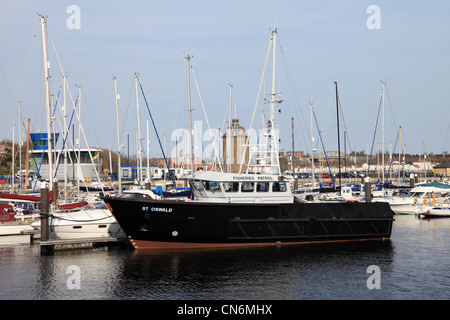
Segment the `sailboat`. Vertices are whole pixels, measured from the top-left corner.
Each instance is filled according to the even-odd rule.
[[[266,136],[270,145],[266,148],[269,158],[262,162],[256,163],[259,172],[251,173],[195,172],[187,178],[195,196],[194,200],[179,201],[146,199],[138,196],[134,197],[127,196],[105,197],[104,201],[121,226],[136,250],[243,247],[254,246],[273,246],[310,243],[390,239],[393,220],[393,214],[387,203],[358,203],[354,202],[334,203],[300,203],[295,200],[290,188],[276,166],[278,162],[274,140],[275,119],[271,113]],[[275,28],[271,35],[268,54],[271,46],[275,55],[277,31]],[[271,111],[278,98],[272,89]]]
[[[75,204],[64,204],[54,208],[49,214],[49,237],[52,239],[60,239],[64,240],[86,238],[96,238],[113,237],[119,239],[125,238],[125,236],[116,220],[111,214],[104,204],[89,209],[86,202],[80,202]],[[48,64],[46,52],[46,19],[42,16],[40,16],[43,43],[45,79],[46,87],[46,101],[48,107],[49,105],[48,74]],[[49,175],[50,181],[53,181],[52,145],[49,134],[47,148],[49,155]],[[41,221],[37,221],[31,224],[34,229],[42,230]],[[48,110],[47,125],[48,132],[51,132],[50,127],[50,113]],[[53,193],[53,184],[50,182],[50,194]],[[66,85],[66,79],[64,76],[64,85]]]

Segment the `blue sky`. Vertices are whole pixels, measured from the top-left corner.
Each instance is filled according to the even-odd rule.
[[[280,126],[282,150],[291,150],[291,117],[295,119],[295,148],[309,152],[309,101],[312,99],[326,149],[337,150],[334,80],[338,83],[339,95],[349,140],[347,149],[368,150],[372,145],[383,80],[387,85],[387,95],[385,107],[385,149],[396,142],[398,127],[402,126],[402,142],[408,153],[424,153],[424,144],[428,152],[450,151],[450,105],[448,97],[450,86],[450,3],[446,1],[264,1],[73,1],[2,1],[1,6],[0,36],[2,45],[0,53],[0,139],[11,138],[13,120],[18,127],[17,102],[21,101],[23,118],[31,120],[33,131],[45,131],[44,90],[40,26],[37,13],[47,16],[48,28],[64,70],[67,74],[72,96],[77,96],[77,85],[82,87],[82,121],[90,145],[117,150],[115,106],[113,76],[117,77],[120,96],[121,143],[125,144],[130,133],[130,153],[135,153],[134,134],[137,123],[133,75],[138,72],[160,135],[167,134],[167,149],[175,147],[170,135],[177,129],[187,127],[187,112],[184,56],[193,55],[192,64],[210,124],[213,128],[223,127],[229,95],[229,84],[233,84],[233,106],[242,125],[249,128],[271,32],[276,23],[283,52],[278,54],[277,71],[277,86],[283,94],[282,113],[275,118]],[[61,82],[61,75],[53,49],[49,44],[53,93],[57,95]],[[380,7],[380,29],[369,29],[365,23],[372,14],[365,12],[371,4]],[[69,29],[66,23],[71,14],[66,12],[70,4],[80,7],[80,29]],[[192,82],[193,120],[203,121],[203,131],[206,125],[200,101]],[[145,119],[149,117],[141,96],[141,134],[145,137]],[[261,111],[268,113],[268,106],[260,103],[254,126],[260,126]],[[152,128],[152,156],[161,156]],[[377,130],[374,149],[381,144],[381,122]],[[270,78],[264,84],[266,95],[270,89]]]

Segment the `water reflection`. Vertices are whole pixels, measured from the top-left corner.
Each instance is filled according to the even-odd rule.
[[[385,242],[369,242],[299,246],[282,246],[278,247],[204,251],[175,251],[167,253],[152,253],[134,252],[129,263],[126,265],[116,292],[116,298],[139,299],[288,299],[313,299],[330,298],[334,293],[329,289],[329,297],[324,297],[322,292],[328,288],[336,286],[336,282],[343,281],[342,287],[357,285],[365,288],[367,266],[374,264],[383,265],[392,261],[392,246],[389,240]],[[355,274],[354,278],[348,281],[348,272]]]
[[[41,255],[39,245],[0,246],[0,299],[37,299],[41,300],[60,299],[172,299],[268,299],[272,300],[313,299],[450,299],[450,247],[447,242],[450,237],[450,219],[421,220],[411,216],[395,216],[391,241],[285,246],[265,248],[179,251],[153,253],[135,252],[131,248],[111,247],[59,252],[46,256]],[[369,290],[366,282],[368,278],[367,266],[378,265],[381,271],[381,290]],[[80,267],[80,289],[70,290],[67,285],[68,277],[67,270],[72,264]]]

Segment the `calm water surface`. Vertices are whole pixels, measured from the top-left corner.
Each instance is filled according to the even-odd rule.
[[[41,255],[39,245],[0,245],[0,300],[103,299],[181,299],[185,300],[194,299],[254,299],[281,300],[304,299],[450,299],[450,219],[420,220],[412,216],[395,216],[392,238],[386,242],[371,242],[325,245],[291,246],[230,250],[175,252],[152,254],[137,253],[130,248],[110,247],[59,252],[47,256]],[[368,289],[367,280],[372,274],[366,271],[371,264],[380,267],[380,289]],[[68,289],[68,283],[72,278],[71,266],[78,266],[80,274],[79,289]]]

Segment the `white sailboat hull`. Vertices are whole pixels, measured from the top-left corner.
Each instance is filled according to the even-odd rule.
[[[107,209],[89,209],[71,213],[57,214],[49,220],[49,227],[50,231],[49,238],[57,240],[70,240],[90,238],[108,238],[126,239],[126,236],[116,220]],[[33,227],[40,229],[40,222],[36,223],[33,223]]]
[[[29,231],[33,230],[33,226],[32,228],[30,224],[25,223],[13,222],[6,222],[1,224],[0,225],[0,236],[21,235],[22,230],[23,231]]]

